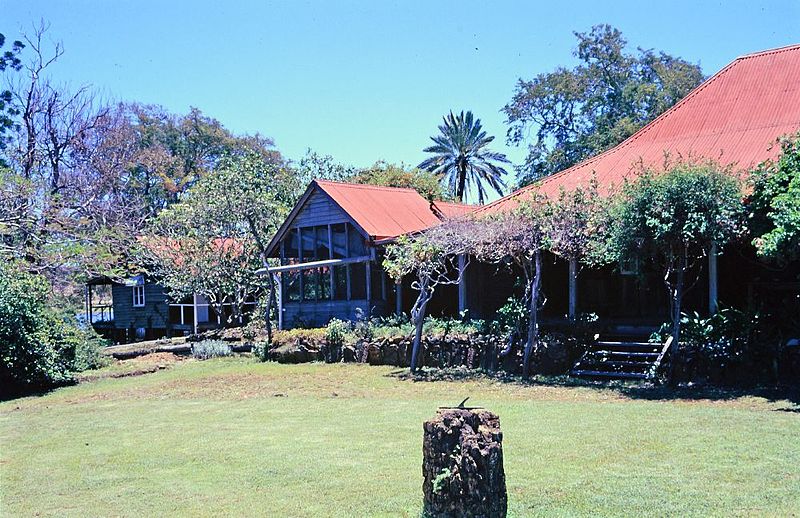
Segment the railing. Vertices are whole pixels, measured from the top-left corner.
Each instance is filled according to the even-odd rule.
[[[90,306],[90,321],[92,324],[111,323],[114,319],[113,304],[99,304]]]

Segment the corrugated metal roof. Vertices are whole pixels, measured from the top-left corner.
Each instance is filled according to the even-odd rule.
[[[482,214],[512,209],[535,188],[547,195],[556,195],[561,188],[568,190],[587,185],[594,173],[602,191],[617,186],[641,163],[654,168],[663,165],[666,153],[673,158],[708,158],[741,170],[749,169],[761,162],[777,155],[779,147],[774,145],[778,137],[800,131],[800,44],[741,56],[699,86],[678,103],[616,147],[478,209]]]
[[[315,180],[316,184],[336,202],[361,228],[377,241],[383,240],[423,230],[441,222],[436,212],[440,212],[445,217],[451,217],[472,210],[471,206],[452,203],[436,202],[435,207],[415,190],[408,188],[398,188]]]

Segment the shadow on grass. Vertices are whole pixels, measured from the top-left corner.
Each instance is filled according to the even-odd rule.
[[[523,386],[544,386],[564,388],[586,388],[616,392],[630,399],[654,401],[727,401],[750,397],[762,398],[771,403],[789,403],[791,406],[774,410],[800,414],[800,386],[777,385],[773,386],[750,386],[732,387],[708,385],[682,385],[675,388],[656,381],[598,380],[577,378],[566,375],[554,376],[535,375],[528,379],[502,371],[494,372],[462,368],[431,369],[425,368],[413,374],[407,369],[399,369],[391,372],[387,375],[397,379],[418,382],[453,382],[479,380],[485,380]]]

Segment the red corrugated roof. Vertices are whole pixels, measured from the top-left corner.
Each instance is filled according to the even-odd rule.
[[[336,202],[360,227],[377,241],[383,240],[423,230],[441,222],[430,202],[420,195],[416,190],[408,188],[398,188],[315,180],[316,184]],[[471,210],[472,207],[460,204],[436,202],[436,206],[445,218]]]
[[[778,137],[800,131],[800,44],[748,55],[738,58],[699,86],[674,106],[616,147],[483,207],[479,211],[488,213],[512,209],[533,189],[538,187],[545,195],[556,195],[561,188],[568,190],[587,184],[594,173],[602,189],[607,190],[622,183],[640,161],[652,168],[664,163],[665,152],[673,158],[708,158],[741,170],[750,168],[767,159],[775,157],[779,149],[774,143]]]

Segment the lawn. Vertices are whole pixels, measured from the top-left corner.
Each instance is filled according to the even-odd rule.
[[[135,376],[95,379],[42,396],[0,403],[0,514],[6,516],[215,516],[238,515],[301,516],[419,516],[421,505],[421,424],[439,405],[456,403],[465,397],[500,414],[503,433],[510,516],[667,515],[791,515],[800,511],[800,416],[793,401],[721,394],[709,399],[682,399],[632,389],[519,383],[486,379],[416,382],[398,377],[394,368],[357,365],[295,365],[261,364],[247,358],[179,362],[155,372]]]

